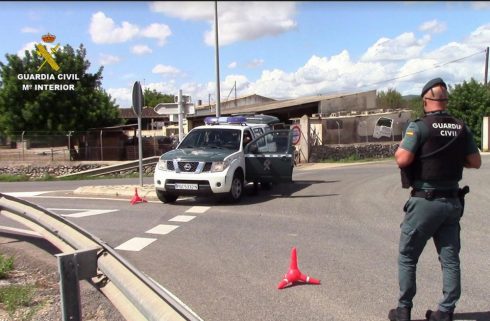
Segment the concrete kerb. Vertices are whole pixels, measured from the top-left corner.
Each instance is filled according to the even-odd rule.
[[[135,194],[136,190],[140,198],[150,200],[158,200],[157,195],[156,197],[155,189],[153,184],[147,184],[142,186],[138,185],[117,185],[95,186],[85,186],[77,188],[74,192],[75,195],[92,196],[106,196],[122,198],[127,198],[129,203]]]

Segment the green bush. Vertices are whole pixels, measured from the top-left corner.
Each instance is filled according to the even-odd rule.
[[[13,257],[8,257],[8,258],[0,254],[0,279],[3,279],[7,277],[8,272],[12,271],[13,269]]]

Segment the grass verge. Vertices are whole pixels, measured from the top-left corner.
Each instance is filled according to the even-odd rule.
[[[14,284],[3,287],[0,287],[0,302],[5,306],[5,310],[10,314],[8,315],[12,315],[21,307],[28,307],[32,300],[34,293],[35,289],[33,285],[20,285]]]

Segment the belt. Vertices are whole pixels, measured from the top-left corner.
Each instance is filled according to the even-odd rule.
[[[424,198],[428,200],[431,200],[435,198],[454,198],[458,197],[458,191],[456,190],[450,190],[446,191],[442,190],[420,190],[412,189],[411,194],[409,194],[413,197],[417,197]]]

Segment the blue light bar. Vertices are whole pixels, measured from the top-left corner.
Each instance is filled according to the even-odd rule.
[[[242,116],[235,116],[231,117],[206,117],[204,120],[205,124],[209,125],[224,124],[241,124],[246,123],[246,118]]]

